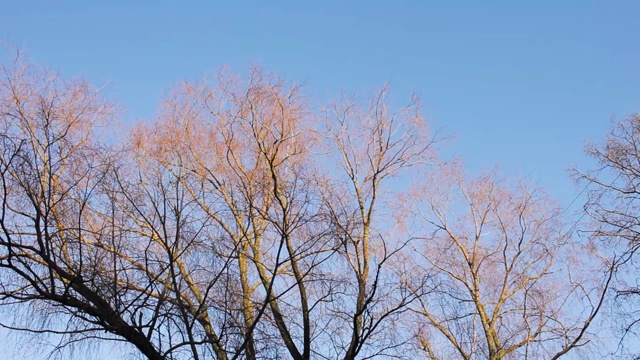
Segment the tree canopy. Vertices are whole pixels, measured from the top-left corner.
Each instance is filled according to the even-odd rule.
[[[576,236],[566,211],[526,179],[503,180],[495,172],[469,178],[458,161],[440,158],[437,147],[443,138],[429,131],[417,95],[400,108],[392,107],[386,86],[364,101],[346,97],[321,107],[305,96],[302,87],[255,68],[243,76],[222,72],[213,79],[178,85],[162,103],[157,119],[138,124],[123,135],[107,134],[118,127],[118,109],[95,88],[83,80],[67,80],[19,59],[0,68],[0,306],[12,317],[1,325],[14,330],[59,335],[60,347],[91,341],[125,342],[136,357],[152,359],[367,359],[372,358],[487,359],[558,358],[595,340],[594,319],[602,308],[611,276],[610,265],[587,240]],[[627,187],[609,187],[602,191],[635,192],[638,158],[623,151],[635,149],[636,137],[623,137],[628,143],[591,150],[607,166],[620,164]],[[634,215],[599,209],[595,212],[636,248]]]

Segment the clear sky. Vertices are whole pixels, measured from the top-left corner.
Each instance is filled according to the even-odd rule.
[[[602,140],[612,118],[621,119],[640,110],[640,28],[640,1],[545,0],[541,1],[328,1],[230,1],[147,1],[137,0],[90,1],[0,0],[0,42],[21,46],[36,63],[45,64],[67,76],[83,76],[97,85],[108,83],[111,95],[121,103],[129,121],[152,118],[164,93],[173,84],[184,79],[198,79],[226,64],[234,71],[244,71],[251,64],[258,64],[295,82],[305,82],[307,94],[322,101],[335,97],[341,92],[367,94],[388,81],[397,99],[407,98],[412,91],[422,94],[426,115],[441,132],[457,136],[446,148],[446,153],[461,156],[474,171],[497,164],[505,173],[529,176],[566,206],[579,191],[567,176],[569,165],[590,166],[582,151],[588,140]]]
[[[127,119],[150,119],[165,91],[177,81],[200,78],[226,64],[236,71],[244,71],[249,64],[258,64],[295,82],[304,82],[309,95],[324,101],[343,92],[365,94],[389,81],[396,98],[406,98],[413,90],[421,94],[433,126],[457,137],[447,148],[447,153],[462,156],[474,171],[496,164],[506,173],[529,176],[566,205],[578,191],[566,175],[570,164],[588,164],[581,152],[587,140],[602,139],[612,117],[623,118],[640,109],[640,32],[636,23],[640,15],[639,1],[304,1],[1,1],[0,6],[0,41],[21,46],[35,62],[46,64],[66,76],[82,75],[97,84],[109,83],[112,95],[127,109]]]

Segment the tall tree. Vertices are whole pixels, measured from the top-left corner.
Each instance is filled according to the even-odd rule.
[[[393,232],[393,224],[379,212],[385,210],[383,199],[394,200],[383,191],[387,178],[433,158],[430,142],[416,103],[395,113],[386,110],[386,88],[363,108],[352,102],[336,108],[321,128],[298,87],[253,68],[246,80],[223,73],[212,83],[182,84],[165,100],[157,120],[136,127],[125,142],[102,142],[94,135],[98,126],[110,127],[112,108],[86,82],[63,82],[46,71],[19,62],[3,69],[1,100],[2,154],[0,169],[3,190],[0,247],[3,304],[20,308],[20,304],[40,302],[42,324],[27,322],[11,328],[59,334],[68,342],[90,339],[123,340],[135,346],[146,358],[245,359],[289,357],[295,359],[327,358],[351,359],[398,353],[409,333],[397,334],[393,327],[414,297],[394,270],[393,260],[404,249],[407,239]]]
[[[330,306],[335,317],[341,320],[337,346],[344,359],[364,358],[388,354],[387,350],[401,346],[404,340],[394,325],[399,323],[398,316],[407,310],[415,295],[405,286],[402,268],[393,264],[403,258],[400,253],[404,251],[409,239],[407,235],[399,232],[397,219],[392,214],[390,204],[398,201],[398,197],[405,189],[396,185],[395,191],[389,183],[392,177],[399,178],[403,171],[428,165],[436,159],[433,147],[436,138],[430,134],[420,113],[419,99],[415,96],[409,105],[396,111],[389,109],[387,100],[388,89],[384,88],[363,107],[350,99],[344,99],[327,112],[327,138],[330,154],[338,169],[331,171],[335,178],[326,180],[323,190],[325,205],[333,225],[338,246],[339,257],[333,260],[343,273],[346,299]]]
[[[573,238],[562,217],[563,212],[539,190],[525,182],[510,185],[491,174],[467,181],[458,166],[453,166],[435,175],[432,181],[418,187],[414,196],[423,200],[415,210],[418,222],[426,232],[421,241],[415,243],[417,261],[422,269],[415,283],[426,288],[413,308],[418,324],[418,342],[429,359],[536,359],[541,358],[556,359],[589,341],[588,329],[603,305],[605,291],[611,275],[599,278],[587,270],[592,266],[596,270],[601,271],[585,243]]]
[[[110,236],[112,228],[100,213],[109,213],[110,203],[101,192],[101,184],[112,168],[109,155],[93,135],[97,127],[109,124],[114,108],[84,81],[64,81],[48,71],[17,61],[10,66],[0,68],[0,140],[2,144],[2,156],[0,160],[0,185],[2,189],[0,222],[1,234],[0,238],[1,296],[3,304],[24,313],[23,321],[17,325],[2,324],[7,327],[66,334],[70,335],[64,340],[72,342],[84,338],[114,338],[110,334],[127,340],[150,359],[162,359],[161,354],[141,328],[130,322],[130,308],[119,304],[116,273],[102,270],[111,266],[101,247],[92,246]]]
[[[631,334],[637,337],[640,320],[640,308],[637,304],[640,291],[637,284],[638,280],[637,252],[640,246],[640,115],[635,114],[622,121],[614,123],[603,144],[592,144],[587,147],[586,153],[598,162],[598,167],[588,172],[575,171],[575,175],[589,190],[585,211],[593,221],[588,231],[593,240],[613,251],[618,260],[617,264],[619,276],[615,285],[615,294],[622,311],[623,336]]]
[[[563,230],[562,216],[545,197],[528,189],[504,187],[489,176],[468,184],[460,173],[435,166],[434,137],[427,129],[417,97],[398,110],[391,109],[386,87],[364,102],[346,99],[318,112],[299,87],[254,68],[243,78],[223,72],[213,79],[177,86],[163,102],[157,117],[114,140],[98,135],[113,127],[114,107],[84,81],[65,81],[40,68],[18,61],[1,69],[0,92],[0,306],[15,315],[1,324],[7,328],[59,335],[62,345],[90,340],[129,343],[140,357],[155,359],[365,359],[378,357],[413,358],[417,352],[431,356],[454,353],[464,358],[557,357],[586,342],[587,328],[601,305],[598,278],[584,274],[593,257]],[[578,312],[565,311],[568,303],[583,305]],[[416,224],[424,224],[432,233],[418,233]],[[410,181],[420,190],[410,193]],[[419,219],[410,224],[411,212]]]

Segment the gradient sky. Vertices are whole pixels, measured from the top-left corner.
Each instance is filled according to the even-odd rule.
[[[163,95],[172,84],[185,79],[198,79],[226,64],[234,71],[244,71],[254,63],[298,83],[305,82],[308,95],[325,102],[342,91],[366,95],[388,81],[396,99],[406,99],[413,90],[421,94],[431,126],[457,138],[446,146],[446,153],[462,156],[474,172],[497,164],[506,175],[517,174],[529,177],[566,205],[579,190],[566,176],[569,165],[590,166],[582,151],[588,140],[602,140],[612,118],[621,119],[640,109],[640,49],[638,24],[640,2],[632,1],[431,1],[11,1],[0,1],[0,41],[22,47],[33,61],[47,65],[67,76],[83,76],[96,84],[108,83],[111,95],[127,110],[127,120],[152,118]]]
[[[95,84],[108,84],[109,94],[125,108],[127,121],[152,118],[163,95],[172,84],[187,79],[198,79],[226,64],[234,71],[244,71],[253,63],[305,85],[307,94],[323,102],[343,92],[366,95],[388,81],[396,99],[407,99],[411,91],[420,93],[433,128],[457,137],[445,147],[445,154],[463,157],[473,172],[496,165],[507,175],[519,174],[530,178],[567,206],[580,190],[568,177],[567,169],[574,163],[583,168],[594,167],[582,153],[586,142],[603,140],[612,118],[621,119],[640,110],[640,55],[640,1],[418,1],[87,1],[61,1],[0,0],[0,42],[22,47],[31,60],[59,71],[64,76],[83,76]],[[0,51],[0,58],[5,62],[8,53]]]

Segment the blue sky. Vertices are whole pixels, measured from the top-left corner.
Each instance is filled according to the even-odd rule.
[[[567,206],[580,190],[568,177],[567,170],[573,163],[585,168],[593,166],[582,154],[586,142],[603,140],[612,117],[621,119],[640,110],[640,31],[637,24],[640,17],[640,1],[543,0],[539,1],[234,1],[64,1],[0,0],[0,42],[21,46],[34,62],[45,64],[67,76],[83,76],[98,85],[107,83],[110,95],[125,108],[127,121],[151,118],[168,88],[180,80],[198,79],[226,64],[234,71],[243,71],[253,63],[305,85],[307,94],[323,102],[343,92],[365,94],[389,82],[396,99],[407,99],[411,91],[420,93],[433,128],[457,137],[445,147],[446,154],[463,157],[473,172],[496,165],[508,175],[517,174],[529,177]]]
[[[590,167],[582,152],[587,140],[602,140],[612,118],[621,119],[640,109],[640,50],[637,24],[640,2],[630,1],[376,1],[55,1],[5,1],[0,4],[0,41],[23,47],[33,61],[47,65],[67,76],[83,76],[96,84],[108,83],[111,95],[125,108],[127,120],[151,118],[163,95],[172,84],[185,79],[198,79],[226,64],[234,71],[243,71],[254,63],[296,82],[304,82],[309,95],[324,102],[342,92],[365,94],[389,82],[397,100],[406,98],[413,91],[420,93],[425,105],[425,113],[439,131],[457,136],[444,152],[461,156],[473,171],[497,165],[508,175],[517,174],[529,177],[566,205],[579,190],[567,177],[567,168],[572,164]]]

